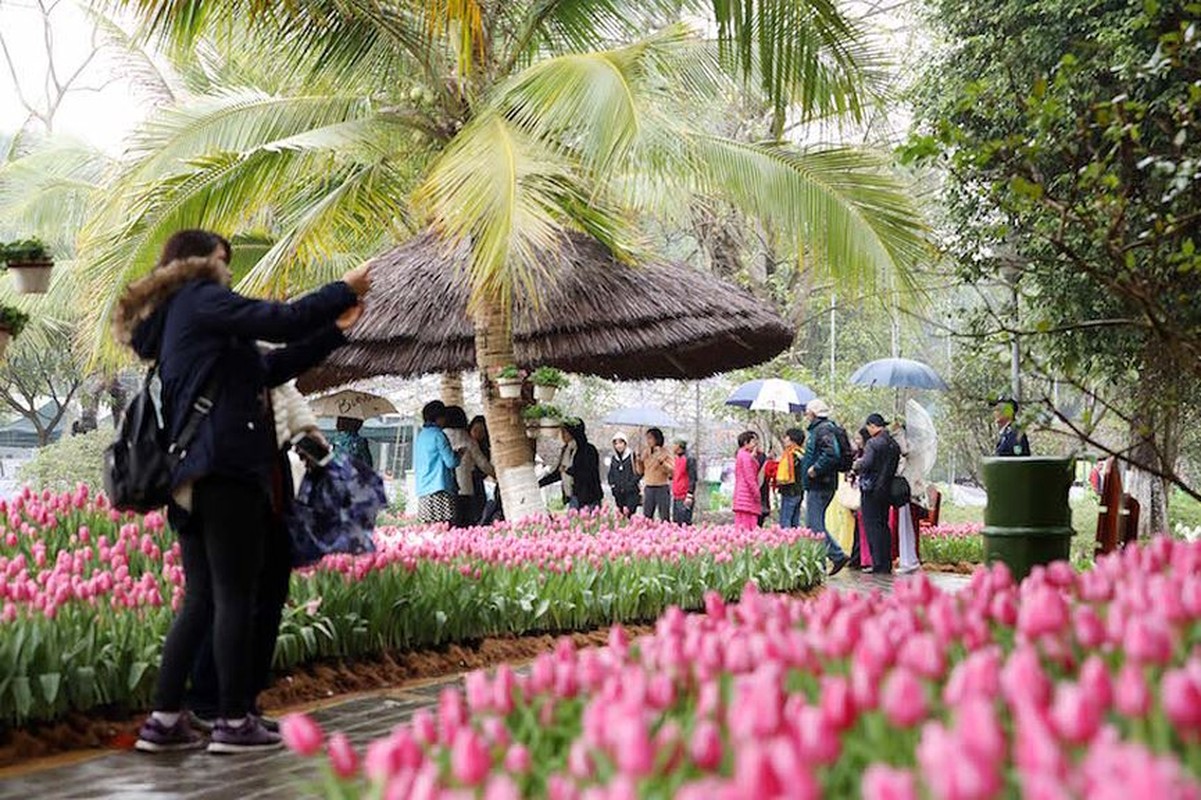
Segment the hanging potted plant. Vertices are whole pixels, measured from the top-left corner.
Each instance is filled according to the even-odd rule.
[[[53,263],[43,243],[36,238],[8,243],[3,248],[3,257],[7,269],[12,272],[14,288],[20,294],[40,294],[48,291]]]
[[[553,406],[544,404],[535,404],[523,410],[522,416],[527,426],[527,434],[534,438],[540,431],[554,429],[561,426],[563,415],[562,411]]]
[[[542,404],[553,400],[558,390],[566,386],[568,381],[564,373],[557,369],[543,366],[534,371],[530,379],[534,387],[534,398]]]
[[[524,375],[516,365],[509,365],[500,370],[495,380],[499,399],[512,400],[521,398]]]
[[[19,336],[29,321],[28,314],[13,306],[0,306],[0,357],[2,357],[11,339]]]

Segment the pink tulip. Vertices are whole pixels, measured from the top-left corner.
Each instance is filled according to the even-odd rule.
[[[1132,663],[1127,663],[1120,670],[1114,691],[1114,704],[1119,712],[1124,715],[1135,718],[1140,718],[1145,716],[1149,710],[1151,701],[1149,689],[1143,676],[1141,668]]]
[[[324,735],[322,729],[312,718],[302,714],[292,714],[283,718],[280,723],[280,732],[285,745],[293,751],[303,756],[312,756],[321,751],[324,741]]]
[[[689,744],[689,754],[695,764],[703,770],[715,770],[721,765],[723,750],[721,733],[716,724],[709,720],[703,720],[697,724]]]
[[[1028,638],[1036,638],[1056,634],[1064,630],[1069,621],[1069,613],[1067,603],[1060,591],[1054,588],[1037,586],[1022,600],[1019,610],[1017,622],[1017,630]]]
[[[1054,703],[1051,714],[1051,719],[1055,729],[1064,740],[1072,744],[1082,744],[1092,739],[1100,728],[1103,712],[1100,702],[1079,684],[1063,683],[1056,690]]]
[[[451,770],[456,780],[468,786],[475,786],[481,783],[491,768],[491,759],[487,748],[480,736],[467,726],[458,730],[454,737],[451,749]]]
[[[907,771],[880,764],[871,764],[863,774],[861,790],[863,800],[918,800],[917,786],[913,774]]]
[[[523,745],[519,743],[514,743],[509,749],[505,756],[504,765],[505,769],[515,774],[522,775],[528,773],[532,765],[532,760],[528,749]]]
[[[352,778],[358,771],[359,765],[358,757],[345,734],[336,732],[330,739],[328,745],[328,752],[331,766],[336,774],[340,777],[346,779]]]
[[[1129,620],[1123,640],[1123,651],[1134,663],[1163,665],[1168,663],[1172,656],[1172,633],[1165,623],[1154,617],[1137,616]]]
[[[881,695],[881,707],[885,715],[892,724],[904,728],[912,727],[924,719],[928,712],[925,688],[921,681],[908,669],[901,667],[892,671],[885,681]]]
[[[1050,680],[1046,675],[1036,652],[1032,648],[1019,646],[1009,657],[1002,672],[1001,681],[1003,692],[1007,700],[1013,705],[1029,703],[1042,707],[1050,703],[1053,687]]]
[[[1164,674],[1161,683],[1161,701],[1164,712],[1173,726],[1192,737],[1201,731],[1201,684],[1184,669],[1173,669]]]

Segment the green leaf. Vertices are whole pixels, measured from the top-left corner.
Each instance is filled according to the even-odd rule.
[[[60,673],[48,673],[39,675],[39,681],[42,697],[48,706],[52,707],[56,706],[59,700],[62,682],[62,677]]]

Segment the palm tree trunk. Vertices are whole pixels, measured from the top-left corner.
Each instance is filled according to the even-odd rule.
[[[484,301],[475,318],[475,342],[478,368],[485,379],[484,404],[492,451],[492,462],[496,470],[505,517],[510,521],[547,513],[534,469],[533,450],[521,417],[522,400],[500,400],[491,381],[501,368],[516,363],[511,328],[500,301]]]
[[[441,401],[448,406],[458,406],[462,407],[464,404],[464,395],[462,373],[445,373],[441,375],[441,385],[440,389]]]

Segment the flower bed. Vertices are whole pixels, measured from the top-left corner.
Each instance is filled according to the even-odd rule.
[[[921,533],[921,558],[923,562],[935,564],[978,564],[984,561],[982,530],[983,526],[977,523],[966,523],[957,525],[943,525],[925,529]]]
[[[1201,767],[1201,546],[1159,539],[1149,546],[1102,558],[1091,572],[1077,573],[1066,562],[1039,569],[1018,588],[1003,566],[976,571],[968,588],[955,595],[939,592],[924,577],[898,583],[892,597],[829,592],[805,601],[748,590],[736,607],[708,595],[704,616],[667,610],[651,635],[632,642],[616,626],[605,649],[578,651],[569,643],[535,660],[527,676],[506,667],[467,676],[465,691],[447,689],[435,712],[418,712],[411,722],[358,754],[340,733],[329,738],[303,715],[285,719],[285,740],[294,751],[311,756],[326,752],[328,797],[434,798],[547,796],[553,800],[616,798],[786,798],[845,797],[959,800],[1022,796],[1044,798],[1201,798],[1195,771]]]
[[[369,656],[503,634],[583,630],[621,621],[651,620],[671,604],[698,608],[707,588],[733,598],[749,580],[772,590],[802,589],[821,582],[823,549],[803,532],[772,530],[740,532],[730,528],[679,528],[637,521],[629,524],[611,517],[570,515],[520,526],[454,531],[416,527],[379,530],[375,555],[330,558],[295,575],[276,656],[277,667],[287,668],[319,658]],[[183,575],[177,546],[160,515],[121,515],[84,488],[63,495],[25,493],[0,507],[0,721],[11,724],[57,718],[66,712],[110,705],[139,709],[149,703],[163,638],[182,595]]]

